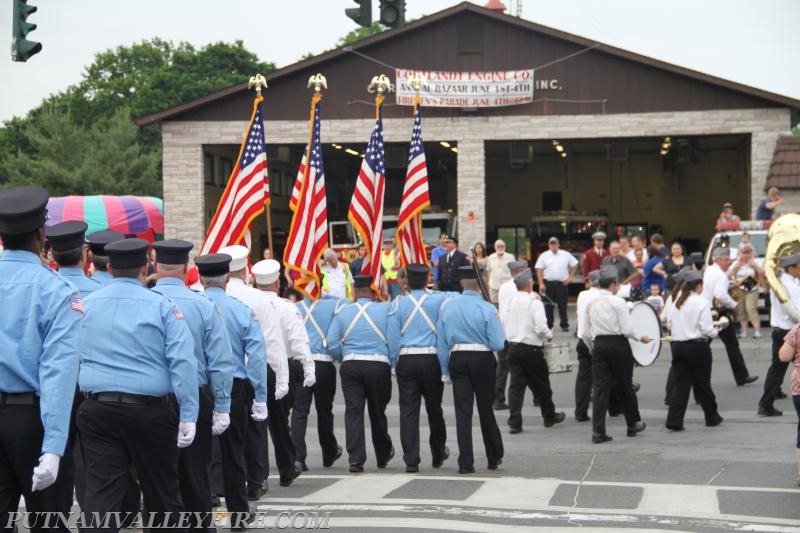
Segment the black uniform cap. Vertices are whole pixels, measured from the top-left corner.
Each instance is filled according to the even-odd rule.
[[[229,273],[229,269],[232,258],[230,255],[221,253],[215,253],[202,256],[196,257],[194,261],[200,275],[206,277],[212,277],[221,276]]]
[[[182,265],[187,263],[189,253],[194,246],[191,242],[177,239],[172,239],[163,241],[155,242],[151,245],[157,254],[156,259],[158,263],[170,265]]]
[[[85,241],[85,233],[89,226],[84,221],[65,221],[46,229],[46,238],[50,241],[53,252],[59,252],[73,250],[82,247]]]
[[[358,289],[365,288],[370,288],[371,286],[372,277],[368,275],[357,275],[353,277],[353,283],[354,287]]]
[[[476,275],[474,270],[472,266],[462,266],[458,268],[459,278],[462,279],[476,279]]]
[[[150,244],[148,240],[136,238],[119,240],[111,243],[105,246],[105,253],[109,258],[112,268],[121,269],[137,268],[143,266],[147,263],[147,250]]]
[[[36,186],[21,186],[9,189],[0,193],[0,233],[11,234],[21,234],[33,231],[43,226],[46,218],[46,207],[49,197],[48,192],[43,188]]]
[[[92,233],[87,239],[87,241],[93,254],[98,255],[107,255],[105,252],[105,246],[113,242],[125,239],[123,234],[119,232],[110,230],[102,230]]]

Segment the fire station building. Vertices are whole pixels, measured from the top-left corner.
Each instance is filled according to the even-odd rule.
[[[266,76],[269,87],[264,92],[264,120],[270,170],[272,227],[287,230],[291,221],[288,201],[308,135],[311,90],[307,88],[309,77],[321,72],[328,79],[321,110],[329,220],[345,220],[364,150],[375,121],[374,95],[366,91],[372,77],[384,73],[397,85],[398,94],[389,94],[383,107],[387,174],[386,211],[400,207],[412,123],[411,99],[401,93],[407,81],[396,76],[403,70],[425,71],[438,92],[423,94],[423,126],[432,204],[455,215],[462,248],[503,235],[512,251],[524,250],[525,230],[533,217],[553,210],[602,214],[617,224],[647,224],[660,230],[667,240],[679,238],[698,243],[707,243],[723,202],[730,201],[741,218],[751,218],[763,195],[777,141],[796,122],[800,101],[655,60],[465,2],[406,25],[277,70]],[[163,180],[167,236],[200,243],[235,161],[252,108],[254,94],[244,83],[137,120],[141,127],[160,127],[163,141]],[[447,93],[468,88],[478,92],[511,75],[521,83],[504,85],[507,96],[462,100]],[[787,201],[782,211],[800,210],[800,191],[784,191]],[[264,246],[265,221],[260,219],[253,235],[263,234],[259,248]]]

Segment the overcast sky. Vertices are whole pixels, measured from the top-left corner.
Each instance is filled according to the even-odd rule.
[[[263,60],[275,62],[279,67],[293,63],[307,52],[319,53],[333,47],[338,39],[356,27],[343,10],[357,5],[351,0],[144,0],[126,1],[104,0],[28,0],[40,10],[28,19],[39,26],[29,37],[43,43],[43,50],[25,63],[12,63],[8,49],[0,61],[0,121],[23,115],[47,96],[79,81],[82,71],[99,51],[155,37],[176,41],[187,41],[198,47],[211,42],[240,40]],[[784,95],[800,99],[800,26],[800,0],[540,0],[521,0],[523,18],[658,59]],[[406,0],[408,18],[416,18],[459,3],[452,0]],[[12,2],[3,0],[0,5],[0,42],[10,42]],[[378,18],[378,0],[373,0],[373,20]],[[513,14],[517,1],[504,0]]]

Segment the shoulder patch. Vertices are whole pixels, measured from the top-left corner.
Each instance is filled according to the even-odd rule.
[[[177,320],[183,320],[184,316],[182,312],[177,306],[173,306],[172,311],[173,314]]]
[[[79,294],[75,294],[70,297],[70,308],[74,311],[82,313],[84,312],[83,303],[81,296]]]

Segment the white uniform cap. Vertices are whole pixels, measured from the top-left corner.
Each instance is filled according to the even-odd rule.
[[[233,272],[246,268],[249,251],[245,246],[237,245],[233,245],[221,249],[218,253],[223,253],[231,256],[232,259],[230,263],[230,271]]]
[[[251,270],[252,273],[255,277],[257,285],[268,285],[273,283],[279,279],[280,263],[273,259],[268,259],[260,261],[254,265]]]

